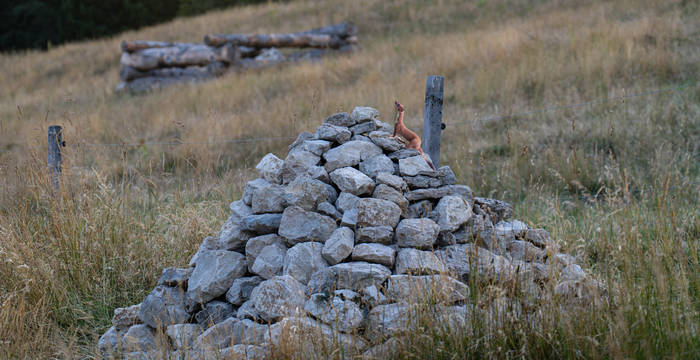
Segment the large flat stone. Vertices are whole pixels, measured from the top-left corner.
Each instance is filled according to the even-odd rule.
[[[338,227],[331,235],[324,245],[322,251],[322,255],[329,265],[334,265],[346,259],[352,252],[354,245],[354,233],[350,228],[344,227]]]
[[[396,266],[395,270],[396,274],[426,275],[443,273],[447,271],[447,267],[444,262],[437,257],[432,251],[423,251],[411,248],[404,248],[399,250],[396,261]]]
[[[396,251],[391,247],[376,243],[363,243],[355,246],[353,250],[352,257],[352,261],[363,261],[373,263],[381,264],[391,268],[393,268]]]
[[[185,291],[179,287],[170,287],[159,285],[143,300],[139,309],[138,316],[142,322],[154,328],[166,328],[168,325],[173,324],[186,322],[190,316],[185,309]]]
[[[330,150],[326,152],[323,156],[326,161],[325,167],[328,172],[344,167],[351,167],[357,165],[362,161],[371,157],[382,154],[382,149],[370,142],[355,140],[357,141],[350,141]]]
[[[234,280],[243,276],[246,272],[246,263],[245,256],[236,252],[221,250],[213,250],[211,251],[205,251],[197,262],[197,264],[188,282],[187,299],[187,304],[188,310],[198,303],[205,303],[222,295],[230,288]]]
[[[368,198],[362,198],[356,202],[357,216],[356,226],[364,227],[365,226],[388,226],[395,228],[399,221],[401,214],[401,210],[399,206],[390,201],[380,199]]]
[[[301,242],[314,241],[324,243],[338,226],[332,218],[294,206],[290,206],[284,211],[278,233],[284,238],[290,247]]]
[[[357,196],[371,194],[374,189],[375,185],[374,181],[369,177],[361,172],[351,167],[344,167],[335,170],[330,173],[330,177],[333,183],[343,192],[347,192]]]
[[[349,289],[359,291],[368,286],[375,285],[381,285],[385,279],[391,275],[391,271],[383,265],[364,262],[349,262],[335,265],[330,268],[337,275],[337,284],[338,288]]]
[[[260,236],[252,238],[246,243],[245,251],[248,269],[252,272],[252,268],[255,261],[257,257],[260,253],[264,247],[277,243],[284,246],[284,242],[283,238],[276,234],[268,234],[266,235]]]
[[[258,316],[263,320],[269,322],[277,321],[284,317],[293,315],[304,307],[305,293],[304,285],[299,282],[291,276],[285,275],[266,280],[252,291],[250,300]]]
[[[439,225],[430,219],[424,218],[419,219],[403,219],[398,225],[396,229],[396,238],[397,244],[401,247],[412,247],[422,249],[431,249],[437,239],[439,232]]]
[[[417,303],[426,301],[451,304],[456,302],[465,300],[469,294],[469,289],[467,285],[449,276],[443,275],[428,275],[422,276],[400,275],[393,275],[389,277],[387,287],[387,296],[392,300],[399,302]]]
[[[283,274],[292,276],[302,284],[307,284],[313,273],[328,267],[328,265],[322,255],[322,251],[324,244],[316,242],[303,242],[295,245],[288,250],[284,259]]]

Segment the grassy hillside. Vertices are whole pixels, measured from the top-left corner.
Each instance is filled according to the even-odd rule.
[[[268,151],[284,157],[289,140],[242,143],[220,143],[231,138],[286,137],[313,130],[325,116],[360,105],[375,106],[390,123],[394,98],[407,106],[407,126],[421,130],[425,75],[443,74],[446,94],[441,164],[451,165],[459,179],[478,194],[513,202],[517,218],[545,229],[610,289],[609,301],[574,315],[561,312],[554,302],[535,324],[515,321],[500,329],[481,328],[474,337],[429,332],[416,334],[401,358],[517,357],[540,358],[686,358],[700,355],[700,292],[698,195],[700,191],[700,6],[694,1],[434,1],[363,0],[339,2],[301,1],[220,11],[106,39],[65,45],[46,51],[0,56],[0,304],[0,358],[92,357],[97,337],[108,327],[113,308],[138,303],[153,287],[163,266],[185,266],[204,236],[214,234],[226,218],[228,203],[238,198],[257,161]],[[230,74],[206,84],[178,86],[143,96],[115,95],[121,39],[200,41],[205,33],[295,31],[352,19],[359,27],[360,52],[318,63]],[[44,176],[47,126],[63,124],[66,140],[65,197],[51,206]],[[192,142],[184,145],[100,146],[92,144]],[[490,290],[475,290],[475,303]]]

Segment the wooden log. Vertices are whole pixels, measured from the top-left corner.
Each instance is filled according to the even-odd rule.
[[[122,52],[127,52],[132,53],[141,50],[153,48],[180,47],[200,46],[200,44],[166,42],[141,40],[124,40],[121,44]],[[256,48],[241,46],[239,50],[241,57],[254,57],[258,55],[260,49]]]
[[[160,48],[176,46],[181,45],[186,45],[183,43],[177,43],[156,41],[136,40],[122,40],[121,46],[122,52],[133,52],[145,49],[152,48]],[[189,45],[194,45],[193,43]]]
[[[343,22],[345,23],[336,24],[323,27],[302,32],[296,34],[316,34],[331,35],[338,36],[345,39],[346,38],[357,35],[357,27],[354,23],[350,22]]]
[[[240,46],[245,46],[261,48],[274,47],[302,47],[325,48],[337,48],[349,44],[353,44],[357,42],[356,34],[358,29],[353,23],[347,22],[297,33],[279,34],[221,34],[205,35],[204,40],[205,44],[213,46],[220,46],[227,43]]]
[[[266,48],[275,47],[279,48],[286,47],[301,47],[324,48],[338,48],[348,43],[348,39],[343,39],[337,36],[318,34],[255,34],[221,34],[217,35],[207,35],[205,38],[205,43],[212,46],[220,46],[226,44],[230,44],[236,46],[245,46],[259,48]]]
[[[192,66],[181,68],[177,67],[163,68],[141,71],[129,66],[122,66],[120,70],[120,79],[123,81],[130,81],[136,79],[148,77],[164,78],[169,77],[180,77],[209,78],[222,75],[227,70],[227,65],[222,62],[214,62],[204,66]]]
[[[131,53],[123,52],[120,62],[122,66],[128,66],[137,70],[144,71],[151,70],[163,67],[175,67],[204,66],[216,62],[222,62],[227,64],[234,63],[241,57],[237,47],[227,44],[224,46],[217,48],[205,45],[193,44],[180,44],[171,47],[155,48],[148,48]]]

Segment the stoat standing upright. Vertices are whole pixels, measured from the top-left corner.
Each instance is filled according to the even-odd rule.
[[[395,105],[397,113],[397,119],[395,124],[394,131],[392,137],[399,135],[406,140],[406,148],[414,149],[419,151],[421,155],[429,166],[435,171],[435,167],[432,162],[424,153],[421,147],[422,142],[420,137],[417,134],[406,127],[403,122],[405,109],[398,101],[395,101]]]

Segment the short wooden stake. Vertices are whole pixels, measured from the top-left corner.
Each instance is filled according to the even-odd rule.
[[[444,88],[444,78],[441,76],[428,76],[426,82],[424,117],[424,126],[422,148],[425,153],[429,155],[436,168],[439,167],[440,155],[440,142],[441,132],[443,128],[442,121],[442,111]]]
[[[54,196],[58,191],[60,187],[60,178],[62,167],[61,147],[65,145],[62,135],[62,126],[50,126],[48,129],[48,143],[47,164],[49,176]]]

